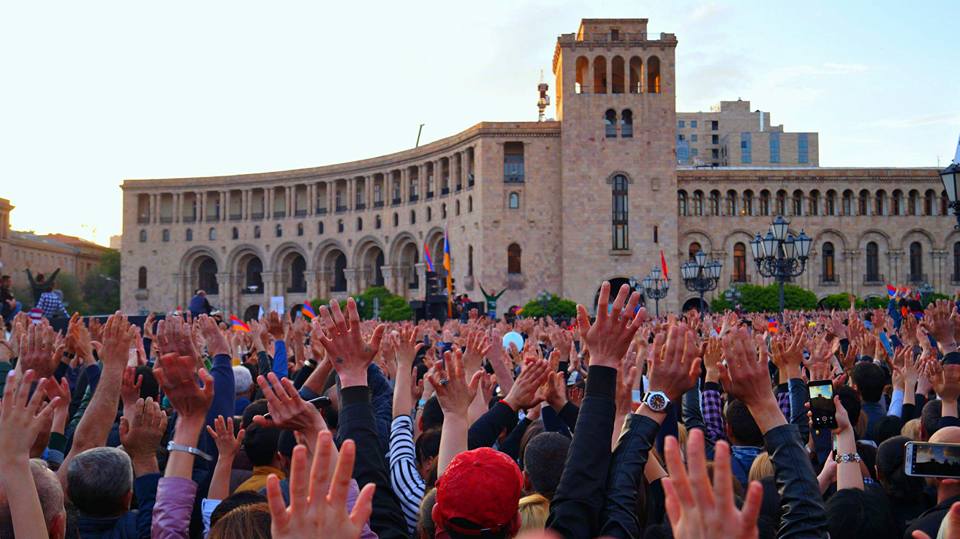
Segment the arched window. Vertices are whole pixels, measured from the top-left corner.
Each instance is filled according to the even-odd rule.
[[[620,126],[621,134],[621,138],[632,138],[633,129],[633,125],[632,112],[630,109],[624,109],[621,114]]]
[[[960,282],[960,242],[955,242],[953,246],[953,270],[952,274],[951,281],[955,282]]]
[[[468,199],[468,213],[473,211],[473,201],[472,196],[469,196]]]
[[[795,216],[803,216],[803,193],[799,190],[794,190],[792,198],[792,214]]]
[[[743,205],[742,214],[748,216],[754,216],[754,207],[753,200],[754,196],[752,190],[745,190],[743,197]]]
[[[232,239],[235,240],[239,239],[239,231],[237,227],[232,227]]]
[[[214,228],[210,228],[208,232],[208,238],[211,242],[216,240],[216,229]]]
[[[324,232],[324,224],[321,220],[321,222],[318,222],[318,235],[322,235]]]
[[[648,59],[647,70],[647,93],[661,93],[660,59],[656,56],[652,56]]]
[[[337,221],[337,225],[338,233],[343,233],[344,231],[344,224],[342,219],[338,219]]]
[[[474,267],[473,262],[473,247],[471,244],[468,248],[468,269],[467,276],[473,276]]]
[[[710,216],[720,216],[720,192],[716,190],[712,190],[710,194],[709,199],[709,207],[708,211]]]
[[[858,214],[863,216],[868,215],[869,211],[869,206],[870,196],[868,190],[861,190],[858,199]]]
[[[835,253],[833,244],[830,242],[825,242],[822,247],[822,280],[825,282],[833,282],[836,280],[835,269]]]
[[[362,231],[363,229],[363,221],[361,217],[357,217],[357,223],[356,228],[358,231]]]
[[[416,212],[415,210],[411,210],[410,213],[410,224],[415,224],[416,222]]]
[[[884,190],[877,191],[875,196],[874,215],[881,216],[886,215],[886,206],[885,201],[886,195]]]
[[[432,208],[428,206],[426,209],[426,221],[429,222],[432,220]]]
[[[918,215],[917,209],[919,201],[919,193],[915,190],[911,190],[908,196],[907,215],[913,216]]]
[[[682,190],[678,192],[678,212],[680,216],[685,216],[688,214],[687,197],[687,193]]]
[[[347,292],[347,282],[345,272],[347,262],[346,257],[342,252],[339,251],[334,261],[334,281],[332,289],[333,292]]]
[[[446,219],[447,217],[447,207],[445,203],[444,203],[442,204],[441,205],[441,219]]]
[[[825,215],[832,216],[836,216],[836,192],[830,189],[826,194],[826,208]]]
[[[508,209],[519,209],[520,205],[520,198],[519,193],[515,192],[510,192],[508,198]]]
[[[688,252],[688,256],[690,260],[694,259],[696,254],[702,250],[701,244],[698,242],[693,242],[689,245]]]
[[[380,215],[376,215],[375,218],[375,229],[380,229],[382,226],[382,219]]]
[[[891,196],[891,215],[898,216],[902,215],[902,192],[899,190],[894,190]]]
[[[612,200],[612,241],[614,250],[625,250],[629,249],[628,236],[628,181],[625,176],[619,174],[613,177]]]
[[[786,192],[783,190],[778,190],[776,196],[776,214],[781,216],[786,215]]]
[[[733,268],[732,277],[734,282],[746,282],[747,273],[746,272],[746,252],[745,243],[739,242],[734,245],[733,256]]]
[[[461,203],[459,199],[455,201],[455,215],[458,216],[461,214]]]
[[[275,225],[275,236],[278,238],[282,237],[283,233],[282,225],[278,223],[278,224]]]
[[[925,192],[924,203],[923,215],[928,216],[934,215],[934,210],[936,203],[936,195],[933,190],[929,190]]]
[[[507,253],[508,257],[507,266],[507,274],[518,274],[522,273],[521,261],[522,253],[521,247],[516,243],[512,243],[508,246]]]
[[[139,240],[142,244],[143,243],[147,241],[147,231],[145,230],[140,230],[139,233]]]
[[[820,195],[818,190],[814,190],[810,192],[809,205],[809,215],[816,216],[820,214]]]
[[[605,133],[606,138],[615,138],[617,134],[616,128],[617,118],[616,111],[612,109],[608,109],[605,113],[604,119],[604,123]]]
[[[624,93],[625,87],[625,66],[624,59],[620,56],[614,56],[611,64],[612,86],[612,93],[616,94],[620,94]]]
[[[760,194],[760,216],[770,216],[770,193],[766,190],[762,190]]]
[[[306,293],[306,286],[305,273],[306,267],[304,257],[298,254],[293,259],[290,266],[290,285],[286,292],[293,293]]]
[[[703,192],[697,189],[693,194],[693,216],[703,216]]]
[[[593,93],[598,94],[603,94],[607,93],[607,67],[606,58],[602,55],[594,58],[593,61],[594,88]]]
[[[198,288],[204,290],[207,294],[218,295],[217,264],[212,258],[206,257],[201,263],[198,268]]]
[[[304,228],[302,223],[298,223],[297,226],[297,236],[303,236],[304,232]]]
[[[853,207],[852,192],[848,190],[845,190],[842,195],[842,215],[847,216],[853,215]]]
[[[264,289],[262,275],[262,262],[258,257],[254,256],[247,262],[244,272],[244,287],[241,293],[262,293]]]
[[[255,225],[254,230],[254,238],[258,240],[261,236],[261,229],[259,225]]]
[[[138,289],[146,289],[148,285],[147,274],[147,268],[142,266],[138,270]]]
[[[939,215],[948,215],[949,201],[945,191],[942,191],[940,197],[940,204]]]
[[[866,269],[865,282],[880,282],[881,280],[879,273],[879,265],[878,246],[876,242],[871,241],[866,244]]]
[[[642,60],[638,57],[635,56],[630,58],[629,69],[629,93],[639,94],[642,90]]]
[[[583,56],[579,56],[576,61],[575,93],[579,94],[584,92],[586,90],[585,83],[588,76],[589,60]]]
[[[918,242],[911,242],[909,249],[909,266],[910,270],[909,281],[912,283],[918,283],[925,280],[923,274],[922,245]]]
[[[189,228],[185,230],[185,241],[189,242],[193,241],[193,230]]]
[[[393,216],[393,226],[395,227],[399,226],[399,218],[397,213],[394,213]]]
[[[161,234],[161,238],[163,242],[169,242],[170,240],[170,233],[169,229],[163,229]]]
[[[737,199],[738,199],[736,191],[728,190],[726,197],[726,202],[725,215],[730,216],[734,216],[738,215],[738,208]]]

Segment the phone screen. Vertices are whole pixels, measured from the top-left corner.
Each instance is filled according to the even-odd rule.
[[[810,406],[813,422],[813,426],[818,429],[827,428],[832,429],[837,427],[835,415],[836,411],[833,399],[833,392],[832,381],[828,380],[821,381],[813,381],[809,383],[808,387],[810,399]]]
[[[927,442],[908,442],[905,447],[906,452],[905,471],[907,475],[914,476],[949,478],[960,478],[960,444],[933,443]]]

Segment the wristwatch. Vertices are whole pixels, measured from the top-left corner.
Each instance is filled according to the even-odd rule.
[[[167,451],[179,451],[189,453],[208,461],[213,461],[213,457],[197,448],[180,444],[170,441],[167,446]]]
[[[641,402],[647,405],[653,412],[665,412],[667,407],[670,403],[670,400],[664,392],[660,391],[651,391],[646,393],[641,397]]]
[[[854,462],[858,463],[862,462],[862,460],[858,453],[848,453],[844,454],[839,454],[834,456],[835,463],[850,463]]]

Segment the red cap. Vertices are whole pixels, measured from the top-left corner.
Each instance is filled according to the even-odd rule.
[[[452,530],[465,535],[479,535],[481,530],[496,530],[507,528],[512,536],[518,531],[520,523],[518,505],[523,485],[522,475],[516,463],[504,453],[487,447],[459,453],[451,462],[436,484],[436,501],[432,515],[438,530]],[[451,523],[451,519],[463,519],[474,525],[476,529]]]

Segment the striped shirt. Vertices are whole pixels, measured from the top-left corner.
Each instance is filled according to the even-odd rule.
[[[426,485],[417,468],[413,435],[413,425],[412,418],[408,415],[400,415],[392,420],[388,455],[390,468],[391,485],[399,500],[410,534],[415,532],[419,518],[419,506],[426,490]]]
[[[46,292],[42,294],[36,307],[43,311],[44,317],[51,319],[58,316],[69,317],[60,295],[55,292]]]

